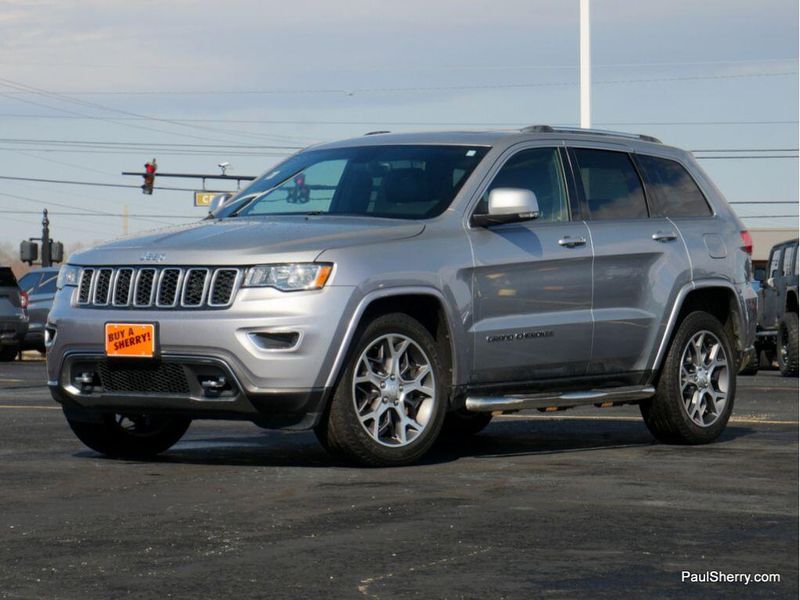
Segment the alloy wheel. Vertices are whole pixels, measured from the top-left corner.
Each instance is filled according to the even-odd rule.
[[[708,427],[714,424],[723,413],[727,402],[731,371],[728,367],[728,361],[723,344],[712,332],[705,330],[694,334],[686,345],[683,352],[679,377],[679,382],[684,408],[690,419],[699,427]]]
[[[431,420],[437,400],[435,377],[431,361],[419,345],[410,337],[399,334],[388,334],[380,337],[369,343],[357,361],[352,386],[352,397],[361,426],[376,442],[388,447],[402,447],[411,443],[421,435]]]

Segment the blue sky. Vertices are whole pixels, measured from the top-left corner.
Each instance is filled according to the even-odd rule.
[[[502,1],[309,2],[305,1],[152,2],[0,0],[0,175],[139,184],[119,172],[138,169],[155,155],[162,171],[215,172],[218,161],[231,161],[235,174],[260,174],[294,147],[388,128],[394,131],[507,127],[536,123],[576,124],[578,113],[578,0]],[[596,127],[648,133],[687,149],[798,148],[798,4],[793,0],[628,2],[592,0],[593,118]],[[0,181],[0,241],[14,243],[37,232],[40,215],[1,211],[38,211],[48,203],[53,213],[95,211],[119,214],[125,205],[132,215],[202,216],[188,192],[160,191],[145,197],[138,190]],[[798,160],[786,159],[707,160],[702,163],[731,202],[798,201]],[[54,236],[69,243],[106,239],[122,234],[121,216],[52,215]],[[797,205],[736,205],[748,226],[792,226],[797,219],[748,219],[746,215],[797,214]],[[130,231],[145,230],[181,218],[131,217]],[[159,184],[186,187],[179,179]],[[220,145],[263,147],[244,150]]]

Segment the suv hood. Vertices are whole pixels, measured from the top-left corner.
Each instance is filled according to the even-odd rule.
[[[215,221],[202,221],[188,225],[158,230],[147,234],[128,237],[103,244],[73,255],[68,262],[80,265],[133,265],[150,260],[161,264],[184,265],[243,265],[272,262],[311,262],[325,250],[413,237],[421,233],[425,227],[423,223],[386,219],[325,216],[282,216],[263,218],[237,218]]]

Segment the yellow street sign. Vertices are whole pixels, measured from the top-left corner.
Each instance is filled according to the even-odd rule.
[[[194,193],[194,206],[199,207],[209,207],[214,197],[220,193],[218,192],[196,191]]]

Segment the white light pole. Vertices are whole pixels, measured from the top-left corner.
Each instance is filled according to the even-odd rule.
[[[591,128],[591,60],[590,37],[590,0],[580,0],[580,117],[580,128]]]

